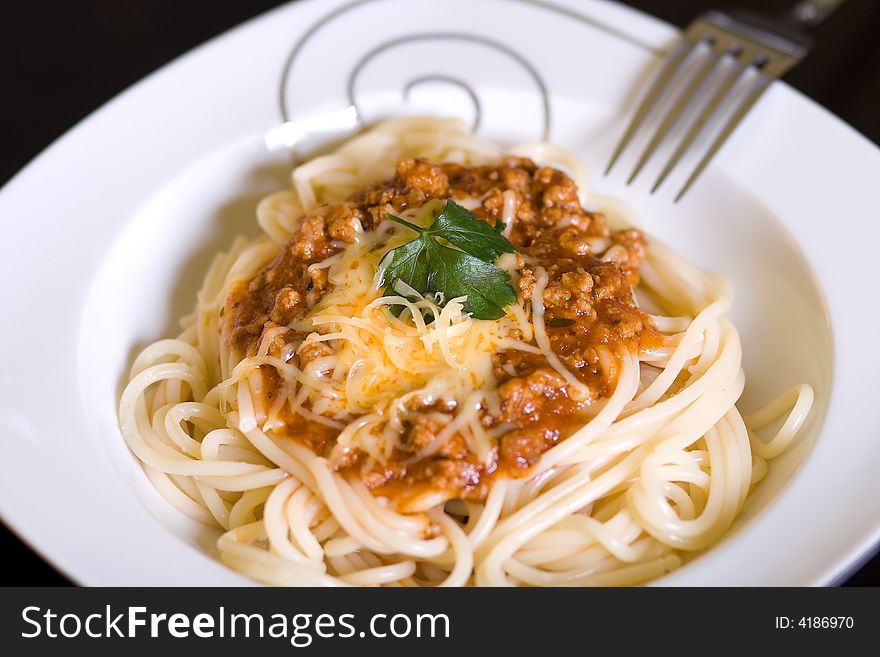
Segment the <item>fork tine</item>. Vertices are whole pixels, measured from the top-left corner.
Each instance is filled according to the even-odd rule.
[[[687,59],[687,56],[697,44],[682,38],[677,44],[673,50],[667,57],[660,72],[654,81],[628,126],[617,146],[605,171],[605,175],[608,175],[619,157],[664,89],[666,85]]]
[[[745,98],[741,102],[737,109],[725,125],[676,196],[674,202],[678,202],[690,188],[734,130],[774,79],[759,72],[760,78],[758,82]]]
[[[678,96],[675,102],[665,115],[660,125],[656,130],[650,142],[643,152],[634,169],[628,179],[627,184],[632,183],[666,136],[671,128],[681,117],[683,112],[693,99],[697,92],[703,85],[710,72],[714,70],[721,58],[721,54],[716,53],[713,49],[699,64],[700,68],[685,88]]]
[[[735,67],[727,73],[727,77],[715,92],[700,114],[691,126],[668,161],[651,189],[651,193],[655,193],[678,163],[684,154],[709,121],[715,114],[724,99],[726,99],[729,93],[746,69],[747,63],[737,63]]]

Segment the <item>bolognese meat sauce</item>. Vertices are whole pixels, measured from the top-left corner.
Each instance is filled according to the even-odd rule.
[[[454,418],[455,402],[415,399],[408,402],[402,441],[385,464],[372,463],[365,469],[366,455],[354,449],[332,463],[337,470],[359,478],[376,494],[390,497],[401,511],[413,510],[426,495],[436,502],[454,498],[483,499],[495,477],[523,477],[543,453],[582,426],[588,405],[612,393],[617,379],[621,351],[652,348],[660,339],[647,315],[639,310],[632,295],[648,245],[639,230],[610,231],[603,215],[582,209],[574,181],[560,170],[538,166],[528,158],[508,157],[496,165],[472,167],[414,159],[399,160],[394,178],[362,190],[344,202],[324,206],[304,216],[287,244],[252,280],[235,288],[225,306],[225,333],[232,349],[242,356],[253,355],[266,331],[302,318],[329,288],[327,269],[310,267],[354,243],[359,232],[373,230],[387,214],[421,206],[433,199],[480,200],[473,213],[493,226],[512,210],[514,220],[507,234],[516,251],[517,291],[529,307],[542,269],[547,280],[541,293],[547,337],[553,351],[589,392],[588,397],[573,395],[565,378],[540,354],[511,349],[494,352],[492,359],[501,412],[482,409],[480,420],[485,428],[506,427],[498,442],[495,458],[488,464],[477,458],[457,432],[427,458],[413,459]],[[288,408],[283,428],[272,430],[272,437],[294,439],[322,456],[329,456],[340,430],[303,417]],[[300,369],[324,355],[326,344],[317,342],[293,356]],[[280,378],[264,365],[265,394],[277,394]]]

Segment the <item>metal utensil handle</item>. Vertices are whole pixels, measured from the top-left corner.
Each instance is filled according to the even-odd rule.
[[[802,0],[792,9],[791,14],[797,22],[806,27],[812,27],[816,26],[827,18],[847,0]]]

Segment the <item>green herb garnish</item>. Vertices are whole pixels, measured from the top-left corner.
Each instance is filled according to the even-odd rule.
[[[573,319],[567,318],[556,318],[550,320],[546,322],[546,327],[558,328],[572,326],[577,322]]]
[[[384,286],[387,293],[393,293],[395,282],[399,279],[423,295],[441,293],[445,300],[466,296],[463,309],[477,319],[497,319],[505,315],[504,308],[517,300],[507,273],[493,264],[501,254],[516,252],[513,246],[500,232],[499,226],[493,227],[450,199],[432,224],[426,229],[389,214],[387,218],[418,232],[416,239],[390,251],[380,263],[380,286]],[[444,240],[456,248],[441,243],[438,238]]]

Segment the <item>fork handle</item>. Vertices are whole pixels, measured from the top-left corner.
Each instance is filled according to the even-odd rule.
[[[802,0],[791,10],[790,15],[793,20],[804,27],[815,27],[827,18],[847,0]]]

